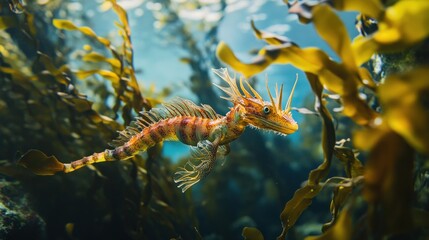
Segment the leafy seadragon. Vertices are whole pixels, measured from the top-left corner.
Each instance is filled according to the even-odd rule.
[[[19,163],[40,175],[50,175],[60,172],[68,173],[88,165],[100,162],[109,161],[126,160],[162,141],[180,141],[185,144],[192,146],[192,160],[177,172],[174,179],[183,192],[198,182],[211,171],[216,161],[217,154],[226,155],[229,151],[229,143],[239,137],[248,125],[261,129],[270,130],[283,135],[290,134],[298,130],[298,126],[291,114],[291,102],[296,83],[293,87],[284,110],[282,110],[282,99],[283,85],[278,89],[276,85],[276,96],[274,100],[267,85],[268,94],[271,102],[264,101],[258,92],[246,81],[241,78],[238,86],[236,79],[231,77],[226,69],[216,69],[212,70],[227,83],[228,87],[217,86],[228,95],[225,99],[233,103],[233,106],[225,116],[218,115],[209,105],[198,106],[191,101],[179,98],[165,104],[160,108],[154,108],[141,114],[131,125],[119,133],[119,138],[113,141],[114,149],[108,149],[69,163],[61,163],[54,157],[47,157],[36,150],[30,150],[21,158]],[[247,85],[250,92],[245,88],[243,82]],[[37,158],[38,154],[46,157]]]

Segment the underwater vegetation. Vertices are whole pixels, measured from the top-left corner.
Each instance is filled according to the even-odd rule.
[[[190,69],[189,88],[203,105],[199,106],[185,99],[167,100],[174,92],[169,88],[158,90],[136,75],[146,67],[136,65],[129,16],[123,1],[110,0],[93,3],[103,12],[112,14],[114,34],[102,35],[97,33],[86,15],[76,15],[75,1],[32,1],[10,0],[0,4],[0,239],[17,239],[30,236],[39,239],[275,239],[425,239],[429,237],[429,126],[429,14],[429,2],[417,0],[343,0],[283,1],[290,11],[284,15],[296,15],[302,24],[312,25],[337,56],[332,56],[317,47],[301,47],[284,36],[260,30],[256,21],[249,24],[256,37],[267,43],[251,60],[243,59],[216,35],[230,1],[148,1],[161,37],[182,49],[180,61]],[[313,93],[305,103],[291,103],[295,76],[286,76],[288,89],[292,89],[286,108],[282,107],[283,86],[277,87],[273,98],[267,85],[269,101],[264,101],[255,85],[258,79],[253,77],[273,64],[292,65],[304,73]],[[196,146],[190,154],[176,163],[164,156],[164,135],[149,134],[149,129],[161,130],[174,118],[170,125],[179,126],[180,132],[165,131],[186,144]],[[275,136],[269,139],[259,131],[243,131],[245,126],[250,125],[284,134],[294,133],[298,128],[291,114],[305,116],[299,124],[302,141],[293,147],[288,136]],[[192,139],[192,128],[180,127],[186,115],[186,123],[216,122],[221,127],[205,138]],[[351,40],[338,11],[354,11],[359,13],[355,21],[360,35]],[[183,14],[204,9],[213,4],[211,15],[194,28]],[[160,140],[132,149],[132,144],[145,140],[144,136]],[[44,175],[84,167],[79,171],[51,176],[37,176],[29,170]],[[216,87],[211,72],[212,67],[224,81]],[[229,76],[222,64],[246,78]],[[227,160],[217,165],[216,154],[225,155],[229,151]],[[118,158],[130,160],[93,164],[100,160],[114,160]],[[194,136],[203,136],[208,124]],[[117,148],[107,146],[113,138]],[[233,140],[230,150],[225,145]]]
[[[43,4],[34,3],[24,6],[18,0],[9,3],[20,10],[11,11],[8,4],[2,4],[2,11],[9,15],[2,16],[2,34],[5,40],[2,44],[2,89],[1,95],[2,105],[1,152],[2,160],[11,163],[17,151],[34,148],[57,156],[61,159],[74,159],[88,152],[108,147],[105,139],[112,139],[133,117],[132,113],[151,108],[151,103],[158,103],[142,97],[142,92],[134,74],[133,55],[129,34],[127,13],[114,2],[110,3],[118,17],[118,28],[122,41],[119,46],[114,46],[111,41],[98,36],[88,27],[77,27],[70,21],[45,18],[43,10],[51,8],[53,15],[57,6],[51,6],[54,2]],[[180,193],[173,184],[168,164],[162,165],[163,159],[160,155],[159,147],[153,147],[146,158],[138,157],[128,165],[112,167],[105,171],[93,168],[72,180],[62,177],[47,179],[35,178],[6,164],[2,168],[6,175],[18,179],[31,197],[33,205],[46,222],[45,236],[49,239],[82,237],[89,238],[106,236],[110,238],[159,239],[176,236],[193,239],[196,235],[192,206],[186,199],[177,197]],[[75,71],[70,70],[66,60],[67,48],[62,36],[54,40],[46,38],[49,34],[44,31],[62,34],[66,31],[78,31],[88,38],[89,43],[83,46],[82,65]],[[94,104],[78,91],[78,78],[93,77],[87,83],[93,90],[95,96],[91,99],[102,99],[99,104]],[[18,236],[15,231],[5,231],[1,233],[1,239],[14,239]],[[166,226],[162,231],[143,231],[143,229],[157,229],[150,225],[157,222]],[[23,42],[13,41],[10,36],[21,36]],[[164,95],[155,93],[151,96],[161,101]],[[105,99],[111,99],[110,104],[106,104]],[[56,4],[67,4],[57,0]],[[76,207],[67,208],[70,204]],[[31,231],[26,235],[32,235]]]
[[[283,230],[278,239],[283,239],[299,217],[326,184],[336,182],[331,204],[332,220],[323,226],[323,234],[318,237],[311,237],[307,239],[329,239],[380,238],[387,236],[417,237],[416,229],[427,227],[428,212],[413,207],[413,201],[415,165],[423,164],[423,168],[417,167],[418,171],[426,172],[429,137],[426,123],[429,119],[427,107],[427,58],[416,60],[406,71],[391,73],[389,62],[385,63],[385,72],[379,81],[375,82],[367,68],[362,67],[375,54],[386,54],[408,50],[415,45],[427,54],[428,19],[429,2],[419,1],[396,1],[385,3],[375,0],[358,1],[333,0],[311,2],[301,1],[287,2],[291,13],[297,14],[302,23],[313,23],[318,33],[338,55],[340,62],[334,61],[324,52],[315,47],[303,48],[283,37],[260,31],[252,24],[256,37],[270,44],[259,51],[258,55],[248,63],[239,60],[225,43],[220,43],[217,50],[219,58],[236,70],[249,77],[263,70],[271,64],[291,64],[304,71],[316,97],[315,107],[323,122],[322,142],[324,155],[324,161],[319,167],[310,172],[307,183],[296,191],[292,199],[287,202],[280,216],[283,226]],[[332,116],[326,106],[328,100],[324,94],[325,90],[336,95],[342,107],[341,113],[362,127],[356,130],[350,140],[356,149],[368,152],[367,163],[363,166],[352,149],[337,144]],[[333,9],[343,11],[360,11],[358,19],[363,34],[351,41],[343,24]],[[357,196],[355,190],[359,192],[367,203],[366,226],[353,227],[353,210]],[[346,177],[332,177],[325,181],[334,155],[345,165]],[[379,99],[379,106],[371,106],[370,102],[361,97],[363,89],[371,90],[370,97]]]

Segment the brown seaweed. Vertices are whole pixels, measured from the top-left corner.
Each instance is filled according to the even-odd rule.
[[[123,165],[114,164],[109,167],[89,168],[77,177],[70,178],[63,176],[44,178],[35,177],[13,167],[13,160],[17,150],[36,148],[66,160],[106,147],[106,139],[110,139],[139,111],[150,108],[152,104],[143,96],[135,74],[133,62],[133,53],[128,22],[126,13],[115,1],[111,1],[112,8],[117,14],[119,21],[118,28],[123,41],[122,46],[113,46],[108,38],[98,36],[90,27],[78,27],[70,21],[39,17],[39,10],[51,11],[62,6],[50,4],[59,1],[53,1],[47,4],[31,3],[27,5],[19,5],[22,11],[0,18],[3,25],[0,34],[2,42],[0,64],[1,87],[0,102],[2,117],[0,131],[1,156],[6,156],[7,161],[2,161],[1,172],[20,181],[30,195],[37,212],[50,223],[46,233],[53,238],[92,238],[93,236],[111,238],[158,239],[174,238],[197,239],[198,233],[193,226],[197,225],[189,198],[182,195],[171,180],[170,162],[162,156],[158,146],[149,152],[149,157],[138,156],[133,161]],[[80,68],[71,70],[65,56],[71,54],[65,43],[69,39],[60,37],[51,39],[44,38],[43,31],[49,29],[54,33],[53,24],[63,31],[78,31],[92,41],[83,48],[88,51],[81,60],[89,62],[92,69]],[[96,89],[90,101],[80,90],[79,84],[92,84],[92,89]],[[10,37],[23,32],[31,44],[22,47]],[[46,155],[34,150],[29,156],[41,159],[49,159]],[[105,103],[106,98],[115,98],[113,105]],[[105,81],[112,86],[113,91],[106,88]],[[164,231],[157,231],[155,226],[163,226]],[[152,98],[157,96],[149,89],[142,92],[152,92]],[[122,115],[123,122],[116,117]],[[30,165],[32,161],[24,161]],[[1,5],[2,9],[9,6]]]
[[[322,143],[325,160],[318,168],[310,173],[307,183],[288,201],[281,215],[283,230],[278,239],[284,239],[288,231],[321,190],[320,183],[329,170],[333,153],[344,165],[347,178],[341,181],[335,191],[331,203],[332,221],[323,227],[324,234],[319,237],[310,239],[351,239],[354,231],[351,222],[351,212],[353,208],[351,195],[355,184],[360,185],[364,179],[364,190],[362,194],[369,205],[367,219],[370,225],[367,234],[377,239],[390,234],[401,234],[412,231],[414,225],[421,225],[413,221],[412,196],[413,163],[415,159],[415,151],[427,155],[427,129],[425,108],[426,78],[425,67],[410,66],[411,70],[405,73],[387,76],[381,83],[375,83],[369,71],[362,66],[372,55],[404,50],[416,45],[428,37],[427,25],[429,19],[425,13],[429,5],[425,2],[413,1],[397,1],[388,7],[376,0],[355,1],[341,0],[310,2],[305,1],[289,3],[290,13],[298,14],[303,24],[312,22],[321,38],[325,40],[340,58],[340,62],[335,62],[324,52],[314,47],[302,48],[284,37],[260,31],[251,23],[256,36],[268,43],[251,62],[246,63],[238,59],[230,48],[224,43],[219,44],[217,52],[220,59],[249,78],[262,71],[271,64],[291,64],[305,72],[308,80],[317,98],[316,106],[323,123]],[[356,156],[355,151],[341,146],[335,147],[335,131],[326,100],[321,97],[324,91],[337,94],[341,100],[342,114],[352,119],[364,128],[356,132],[351,139],[355,146],[369,154],[368,162],[363,166]],[[358,37],[351,42],[341,21],[330,8],[346,11],[356,10],[378,22],[378,26],[372,34]],[[374,111],[367,100],[359,98],[363,91],[373,91],[369,95],[380,100],[378,109],[382,109],[382,114]],[[382,223],[378,222],[380,218],[386,220]]]

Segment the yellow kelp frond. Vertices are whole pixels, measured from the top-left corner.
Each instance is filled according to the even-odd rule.
[[[372,35],[368,37],[359,37],[354,40],[352,47],[358,66],[369,60],[372,55],[376,52],[397,52],[409,47],[423,40],[429,36],[429,14],[429,1],[418,1],[400,0],[390,7],[385,8],[379,0],[362,0],[358,1],[352,0],[330,0],[326,1],[296,1],[288,3],[289,9],[289,13],[297,14],[301,22],[306,23],[313,21],[323,20],[328,12],[325,9],[322,16],[316,16],[317,9],[321,7],[324,8],[330,7],[344,11],[358,11],[362,14],[378,21],[378,30]],[[337,37],[328,33],[329,31],[318,32],[323,37],[324,33],[332,38]],[[328,26],[338,26],[334,21]],[[326,30],[338,31],[331,27]],[[346,45],[337,45],[341,47]]]
[[[290,43],[286,43],[281,45],[271,46],[261,49],[256,57],[248,63],[243,62],[237,58],[231,48],[225,42],[220,42],[217,48],[217,55],[220,60],[231,66],[234,70],[239,72],[247,78],[251,77],[261,72],[271,64],[291,64],[305,71],[316,72],[322,71],[324,66],[331,63],[336,64],[335,62],[331,61],[327,55],[322,51],[316,48],[310,48],[302,49],[295,45]],[[336,81],[335,79],[330,81]]]
[[[114,58],[108,58],[102,54],[94,51],[91,52],[86,54],[82,56],[82,60],[88,62],[92,62],[96,63],[101,62],[105,62],[109,64],[113,67],[115,68],[119,68],[121,67],[121,63],[118,59]]]
[[[341,93],[348,90],[341,85],[342,80],[337,78],[345,76],[348,69],[344,69],[344,66],[331,60],[329,56],[320,49],[311,47],[303,49],[296,44],[285,39],[284,37],[273,34],[260,31],[253,25],[252,27],[257,37],[273,45],[268,46],[260,50],[258,55],[249,63],[243,63],[236,57],[231,49],[223,42],[219,43],[217,50],[217,54],[220,59],[245,76],[250,77],[262,71],[271,64],[291,64],[304,71],[313,73],[319,75],[325,75],[328,79],[323,83],[325,87],[334,92]],[[317,23],[317,30],[320,32],[329,31],[322,36],[327,42],[342,59],[346,67],[357,72],[350,46],[350,41],[344,26],[338,17],[326,6],[320,6],[320,10],[318,10],[314,13],[320,18]],[[358,73],[353,73],[350,79],[358,85],[361,83]],[[331,27],[333,23],[340,24],[334,28]]]
[[[113,109],[117,110],[121,108],[120,102],[124,100],[123,108],[130,113],[131,107],[136,113],[143,109],[151,109],[151,104],[147,99],[143,97],[138,83],[133,64],[133,48],[131,42],[130,30],[127,13],[115,0],[106,0],[118,17],[119,23],[116,24],[120,36],[122,37],[123,41],[120,47],[114,45],[109,39],[97,35],[94,30],[87,26],[78,26],[70,20],[60,19],[54,19],[53,24],[57,29],[69,31],[78,31],[99,43],[109,50],[111,57],[104,56],[96,52],[91,52],[83,56],[83,60],[97,63],[101,63],[105,62],[109,64],[111,69],[106,69],[80,70],[75,73],[80,78],[85,78],[94,74],[97,74],[111,81],[116,94],[116,100]],[[123,115],[126,125],[132,120],[129,114]],[[90,50],[87,45],[86,49]]]
[[[365,15],[369,16],[373,18],[378,18],[382,16],[384,12],[383,6],[379,0],[358,0],[360,1],[352,0],[330,0],[308,1],[299,1],[297,0],[290,3],[290,2],[287,3],[289,8],[289,13],[297,14],[301,23],[308,23],[312,21],[314,17],[312,11],[315,6],[322,5],[328,5],[338,10],[347,11],[356,11],[360,12]]]
[[[376,115],[358,95],[358,88],[363,85],[374,86],[373,80],[366,70],[357,66],[350,48],[350,41],[342,23],[329,7],[325,6],[318,6],[319,10],[315,10],[315,16],[319,16],[316,24],[319,32],[326,31],[333,35],[324,34],[325,39],[333,49],[337,52],[340,57],[344,57],[343,63],[338,63],[334,61],[324,52],[317,48],[301,48],[295,44],[283,41],[284,38],[277,37],[273,34],[267,34],[260,31],[256,32],[257,36],[268,42],[273,42],[277,44],[265,47],[259,53],[250,63],[245,63],[239,60],[225,43],[219,43],[217,51],[218,57],[224,62],[247,77],[249,77],[262,71],[271,64],[290,64],[306,72],[314,74],[326,89],[340,95],[344,106],[344,114],[352,118],[360,124],[367,124],[373,120]],[[329,27],[331,22],[338,24],[335,28]]]
[[[357,11],[363,14],[373,18],[378,18],[382,17],[384,13],[384,9],[382,3],[378,0],[361,0],[357,1],[353,0],[330,0],[330,5],[334,7],[335,9],[343,11]]]
[[[78,27],[72,22],[68,20],[60,19],[53,19],[53,24],[56,28],[64,30],[72,31],[76,30],[96,40],[102,44],[106,46],[110,46],[110,42],[108,39],[101,37],[97,36],[95,32],[90,28],[86,26]]]
[[[240,72],[242,74],[247,78],[257,74],[262,71],[272,63],[268,61],[263,57],[259,57],[251,62],[255,64],[247,64],[242,62],[238,59],[230,48],[225,42],[221,41],[218,45],[216,50],[216,54],[219,59],[227,64],[231,67],[236,71]]]
[[[223,98],[234,103],[238,101],[243,98],[243,93],[245,98],[256,98],[262,100],[262,98],[260,95],[247,81],[240,78],[240,86],[237,85],[236,78],[230,76],[227,69],[225,68],[221,68],[219,69],[212,69],[213,72],[226,82],[229,86],[230,87],[223,87],[217,84],[213,84],[216,86],[227,94],[228,94],[228,97],[221,97]],[[244,81],[252,93],[252,94],[247,91],[243,84]]]
[[[342,60],[348,68],[355,68],[368,60],[368,56],[371,56],[374,52],[375,48],[370,46],[370,43],[361,43],[358,45],[366,45],[362,48],[359,48],[359,52],[352,47],[346,28],[340,19],[330,8],[332,4],[336,8],[340,10],[359,10],[362,8],[368,10],[368,12],[363,12],[371,16],[379,16],[382,9],[382,7],[378,0],[364,0],[360,1],[340,0],[329,0],[330,5],[325,4],[327,1],[319,2],[309,2],[305,1],[301,2],[296,1],[289,4],[289,13],[294,13],[298,15],[301,21],[306,23],[313,21],[316,29],[318,33],[329,45]],[[258,38],[262,36],[253,28]],[[262,37],[266,42],[275,45],[270,41]],[[354,60],[357,56],[358,61]]]
[[[268,43],[268,44],[275,45],[282,45],[287,43],[294,44],[289,38],[282,36],[277,35],[269,32],[261,31],[258,29],[256,27],[253,20],[251,22],[251,27],[254,32],[255,36],[259,39],[261,39]]]
[[[264,70],[269,64],[291,64],[300,69],[313,74],[317,75],[319,80],[325,88],[342,96],[344,108],[344,114],[351,117],[360,124],[367,124],[374,119],[376,115],[374,111],[370,109],[366,103],[359,97],[357,88],[361,80],[357,78],[367,72],[366,71],[350,72],[343,64],[339,64],[333,61],[321,50],[314,48],[308,48],[302,49],[293,45],[285,46],[274,46],[264,49],[264,55],[260,55],[253,61],[247,64],[240,61],[236,58],[222,58],[227,55],[234,56],[230,48],[225,45],[219,45],[218,52],[228,53],[219,55],[222,61],[232,66],[243,65],[245,68],[235,68],[235,70],[244,74],[250,75],[254,72]],[[245,70],[251,69],[250,73]]]
[[[392,75],[386,78],[385,83],[380,86],[380,100],[384,107],[384,112],[383,117],[389,127],[401,135],[411,145],[422,153],[429,154],[429,113],[428,109],[429,97],[429,66],[425,66],[404,74]]]
[[[355,55],[358,60],[357,63],[361,64],[369,60],[372,55],[377,52],[398,52],[410,47],[420,42],[429,36],[429,15],[427,14],[429,11],[429,1],[401,1],[390,7],[387,8],[383,18],[378,20],[378,31],[368,37],[359,36],[353,40],[352,47]]]
[[[392,6],[387,8],[383,17],[378,20],[379,30],[369,37],[369,40],[375,42],[378,46],[378,51],[383,52],[400,51],[413,45],[423,40],[429,36],[429,1],[400,1]],[[359,51],[360,49],[355,50]]]
[[[341,20],[329,7],[325,5],[315,7],[313,11],[314,19],[314,25],[316,30],[319,35],[335,52],[340,58],[346,67],[351,70],[356,71],[357,66],[356,65],[351,47],[351,42],[349,37],[345,26]]]

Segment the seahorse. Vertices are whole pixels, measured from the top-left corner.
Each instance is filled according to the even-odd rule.
[[[296,79],[284,109],[282,107],[283,84],[280,89],[276,86],[274,99],[267,84],[266,85],[270,101],[264,101],[260,94],[242,77],[238,82],[235,77],[231,77],[225,68],[213,69],[214,73],[226,82],[229,86],[214,85],[228,95],[220,98],[230,101],[233,105],[225,116],[217,114],[211,106],[203,104],[199,106],[189,100],[178,98],[164,104],[159,108],[154,108],[148,111],[141,112],[134,122],[124,130],[119,132],[119,137],[111,143],[114,148],[90,155],[69,163],[62,163],[52,156],[42,160],[28,157],[35,150],[31,150],[22,156],[18,163],[40,175],[50,175],[60,172],[69,173],[88,165],[106,161],[114,161],[130,159],[135,155],[163,141],[179,141],[192,147],[191,160],[175,174],[174,180],[180,189],[184,192],[203,178],[208,175],[215,164],[218,155],[225,156],[229,151],[229,143],[240,137],[248,125],[260,129],[272,131],[282,135],[291,134],[298,130],[298,123],[292,118],[291,103],[297,81]]]

